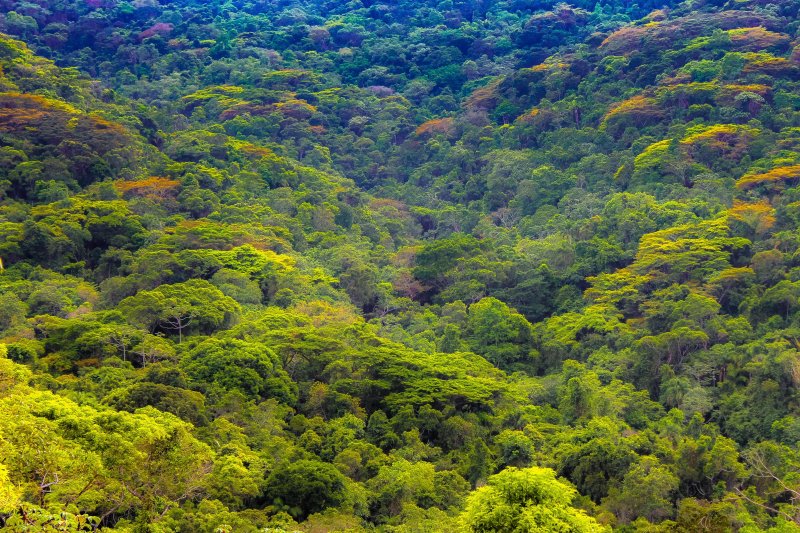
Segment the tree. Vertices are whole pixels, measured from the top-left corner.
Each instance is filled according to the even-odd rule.
[[[6,292],[0,295],[0,332],[14,328],[23,324],[27,311],[27,306],[19,299],[17,295],[12,292]]]
[[[652,522],[656,522],[672,517],[674,513],[673,496],[678,489],[679,481],[676,475],[658,461],[656,457],[645,456],[627,472],[620,487],[611,490],[608,497],[603,500],[604,505],[613,511],[621,523],[625,524],[638,517],[643,517]]]
[[[366,434],[370,441],[382,449],[387,451],[396,447],[400,444],[400,438],[393,430],[385,413],[381,410],[377,410],[370,415],[366,429]]]
[[[758,480],[755,490],[743,491],[737,487],[734,492],[746,503],[758,506],[781,517],[796,526],[800,525],[800,510],[797,505],[800,500],[800,484],[798,480],[799,465],[796,451],[788,447],[782,446],[770,441],[765,441],[753,447],[744,454],[753,476]],[[765,497],[763,501],[758,496]]]
[[[356,263],[343,272],[340,277],[340,284],[350,297],[352,303],[366,312],[371,312],[377,303],[378,293],[376,286],[379,280],[377,270],[374,266],[362,263]]]
[[[618,436],[625,426],[621,423],[608,418],[597,418],[590,421],[584,429],[573,436],[574,442],[568,441],[560,444],[556,453],[558,460],[558,473],[571,481],[581,493],[598,503],[608,494],[610,487],[620,481],[636,458],[630,442]]]
[[[279,507],[287,506],[290,513],[296,518],[303,519],[310,514],[322,511],[327,508],[341,505],[346,500],[346,478],[333,465],[314,460],[301,460],[294,462],[283,463],[273,470],[267,478],[264,490],[266,501]]]
[[[139,357],[143,366],[161,361],[170,360],[174,360],[176,355],[176,351],[172,342],[162,337],[148,334],[144,334],[142,340],[131,349],[131,352]]]
[[[800,298],[800,283],[787,280],[783,280],[766,290],[757,305],[755,310],[760,311],[760,316],[764,318],[768,317],[770,313],[779,312],[781,316],[788,319],[789,315],[796,309]]]
[[[577,491],[567,483],[557,479],[554,472],[548,468],[533,467],[525,469],[519,469],[511,467],[489,478],[486,486],[479,488],[468,496],[465,510],[460,518],[465,531],[477,533],[532,533],[542,531],[596,532],[611,531],[606,527],[602,526],[593,518],[571,505]]]
[[[134,345],[140,343],[145,335],[145,333],[138,329],[124,324],[115,324],[111,323],[101,325],[88,331],[79,337],[76,341],[82,353],[87,354],[93,351],[98,354],[119,355],[123,361],[127,361],[129,355],[132,351]]]
[[[416,265],[413,270],[414,276],[422,282],[430,285],[436,289],[441,290],[446,284],[450,271],[457,266],[460,260],[476,252],[479,247],[479,242],[472,235],[455,234],[450,237],[432,242],[426,245],[416,256]]]
[[[117,307],[132,323],[143,326],[153,331],[159,329],[177,332],[181,344],[185,332],[191,328],[205,333],[209,333],[232,324],[241,311],[239,304],[205,280],[194,279],[186,282],[169,285],[162,285],[151,291],[141,291],[133,296],[126,298]]]
[[[4,514],[13,512],[19,505],[21,498],[21,491],[11,483],[8,474],[8,468],[0,462],[0,513]]]
[[[181,360],[181,365],[196,387],[207,389],[216,386],[228,391],[238,391],[250,397],[264,397],[272,395],[289,399],[293,396],[292,384],[285,372],[281,369],[278,357],[272,350],[258,343],[234,339],[226,339],[210,338],[198,344]]]
[[[515,430],[504,430],[494,439],[500,449],[500,461],[504,466],[523,467],[529,465],[533,459],[535,446],[533,440],[527,436],[524,432]]]
[[[435,472],[432,464],[425,462],[411,462],[403,458],[381,468],[376,476],[367,482],[367,486],[370,492],[370,506],[373,516],[380,517],[390,517],[398,515],[404,507],[410,504],[425,508],[432,506],[435,495],[435,487],[434,482]]]
[[[198,494],[213,456],[211,450],[192,436],[190,425],[169,414],[146,406],[135,413],[119,412],[104,407],[79,404],[50,392],[36,390],[26,385],[30,377],[24,368],[0,357],[0,455],[11,479],[24,490],[25,499],[41,507],[63,509],[67,502],[105,520],[117,512],[137,515],[145,521],[154,519],[179,503]]]
[[[226,454],[217,456],[207,482],[209,496],[224,502],[232,508],[243,508],[245,502],[254,500],[261,494],[264,474],[264,462],[258,455],[238,446],[228,445],[226,449]]]
[[[232,269],[224,268],[215,273],[210,281],[219,288],[221,292],[242,304],[260,304],[263,296],[262,292],[259,285],[256,281],[251,280],[247,274]]]
[[[500,367],[506,367],[516,362],[524,361],[528,358],[531,351],[532,330],[531,326],[523,316],[510,309],[506,304],[495,298],[485,298],[470,306],[467,322],[467,340],[472,350],[482,355],[494,364]]]
[[[581,420],[589,419],[596,415],[600,406],[599,397],[600,381],[595,373],[584,369],[578,370],[578,375],[571,377],[567,370],[569,364],[575,365],[575,361],[566,361],[564,374],[566,381],[559,392],[560,401],[558,407],[564,418],[569,423],[574,423]]]
[[[204,398],[200,393],[159,383],[142,382],[126,387],[117,389],[103,399],[105,404],[110,405],[119,410],[134,412],[135,410],[149,405],[162,411],[171,413],[182,419],[195,424],[201,424],[205,422],[204,409]]]

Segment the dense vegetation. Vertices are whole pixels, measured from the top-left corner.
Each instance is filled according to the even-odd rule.
[[[592,3],[556,4],[527,0],[317,1],[0,0],[0,192],[0,525],[7,531],[227,532],[287,531],[644,532],[800,531],[800,26],[797,2]]]

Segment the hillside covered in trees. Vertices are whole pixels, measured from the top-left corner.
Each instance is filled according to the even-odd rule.
[[[796,0],[552,3],[535,0],[316,0],[0,0],[0,530],[14,532],[195,533],[320,532],[797,532],[800,528],[800,5]]]

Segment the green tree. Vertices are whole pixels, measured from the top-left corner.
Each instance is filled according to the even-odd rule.
[[[511,467],[489,478],[486,486],[479,488],[468,496],[465,510],[461,517],[461,522],[465,531],[479,533],[532,533],[540,531],[600,532],[609,530],[583,511],[572,507],[572,502],[577,494],[576,490],[566,482],[558,480],[552,470],[538,467],[519,469]]]
[[[14,328],[23,324],[28,310],[26,304],[19,299],[17,295],[12,292],[6,292],[0,295],[0,332]]]
[[[370,312],[374,307],[377,301],[378,295],[377,287],[378,279],[378,274],[377,270],[374,266],[360,263],[351,266],[340,275],[340,284],[347,293],[354,304],[366,312]]]
[[[660,463],[656,457],[646,456],[640,459],[628,472],[623,479],[620,487],[611,490],[608,497],[603,500],[603,505],[612,510],[621,523],[625,524],[638,517],[643,517],[652,522],[657,522],[674,516],[673,498],[679,487],[679,479],[670,469]]]
[[[320,512],[327,508],[340,505],[346,500],[346,478],[331,464],[313,460],[301,460],[296,462],[284,463],[273,470],[266,479],[264,494],[268,502],[282,507],[287,505],[292,516],[302,519],[313,513]]]
[[[425,462],[411,462],[403,458],[381,468],[376,476],[367,482],[367,487],[370,493],[370,509],[374,517],[390,517],[398,515],[402,510],[404,506],[411,504],[426,508],[433,505],[435,496],[435,472],[432,464]]]
[[[278,357],[273,351],[259,343],[233,339],[210,338],[198,343],[182,360],[180,364],[195,386],[206,390],[216,386],[228,391],[238,391],[248,396],[255,397],[277,396],[289,400],[294,394],[291,382],[286,374],[281,368]]]
[[[484,356],[495,365],[502,367],[507,367],[516,362],[523,362],[530,363],[532,334],[532,327],[524,317],[509,308],[506,304],[495,298],[488,297],[470,305],[467,321],[467,340],[473,351]]]
[[[193,330],[208,333],[232,325],[241,311],[239,304],[205,280],[191,280],[186,282],[169,285],[162,285],[150,291],[142,291],[121,301],[118,308],[132,323],[148,328],[152,331],[159,329],[177,332],[180,344],[186,331]]]

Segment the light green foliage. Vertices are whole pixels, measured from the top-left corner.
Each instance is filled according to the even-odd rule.
[[[461,517],[464,530],[472,532],[524,532],[547,531],[593,532],[601,532],[607,530],[584,512],[571,506],[572,501],[576,493],[575,489],[568,484],[557,479],[553,471],[545,468],[533,467],[525,469],[508,468],[489,478],[487,485],[478,489],[468,497],[465,512]]]
[[[13,512],[19,504],[21,497],[21,491],[11,483],[8,473],[8,467],[3,464],[0,464],[0,512],[7,513]]]
[[[623,480],[619,489],[613,489],[604,503],[611,509],[622,523],[626,523],[636,517],[642,517],[654,522],[659,522],[666,518],[671,518],[673,513],[672,498],[678,488],[679,478],[667,468],[659,464],[658,459],[651,457],[643,457],[640,462],[632,466]]]
[[[261,303],[262,297],[262,293],[258,283],[254,282],[246,274],[227,269],[221,269],[215,273],[211,280],[212,283],[218,287],[223,294],[232,298],[241,304],[257,304]]]
[[[468,343],[475,352],[483,355],[496,366],[503,367],[509,366],[516,362],[533,363],[530,351],[526,354],[526,345],[530,345],[532,335],[531,326],[523,316],[514,312],[504,303],[494,298],[485,298],[469,307],[466,327]]]
[[[7,362],[2,372],[5,384],[10,377],[17,385],[10,389],[6,386],[0,393],[2,408],[2,452],[7,479],[38,505],[45,507],[59,501],[69,500],[99,516],[107,512],[141,509],[147,512],[160,512],[168,502],[184,500],[198,489],[213,455],[210,449],[191,435],[189,425],[172,416],[148,407],[134,414],[79,405],[63,397],[29,388],[11,363]]]

